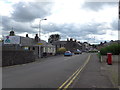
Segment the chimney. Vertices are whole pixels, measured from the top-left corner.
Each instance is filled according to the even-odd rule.
[[[77,42],[76,38],[74,41]]]
[[[28,37],[28,34],[26,34],[26,37]]]
[[[67,40],[68,41],[69,41],[68,37]]]
[[[73,41],[73,38],[70,38],[70,41]]]
[[[35,39],[36,42],[40,41],[39,40],[38,34],[36,34]]]

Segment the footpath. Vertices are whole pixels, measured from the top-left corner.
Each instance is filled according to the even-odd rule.
[[[71,86],[70,88],[89,88],[89,89],[91,88],[93,90],[93,89],[95,90],[97,87],[97,89],[99,88],[101,90],[119,90],[117,86],[116,88],[112,81],[110,77],[108,76],[112,76],[107,72],[109,72],[108,68],[111,69],[108,67],[111,67],[114,72],[113,68],[117,66],[113,64],[113,66],[111,65],[112,66],[107,65],[105,61],[104,60],[101,62],[99,62],[99,59],[96,53],[92,54],[91,53],[91,57],[89,62],[83,70],[75,81]],[[115,76],[114,76],[114,77],[118,78]],[[118,71],[117,69],[116,72]]]
[[[114,88],[120,88],[120,79],[119,75],[120,75],[118,71],[119,71],[119,66],[120,62],[119,57],[120,59],[120,55],[112,55],[112,65],[108,65],[106,61],[107,57],[108,56],[102,56],[101,61],[102,67],[101,68],[104,72],[104,74],[105,72],[107,76],[108,76],[112,83]]]

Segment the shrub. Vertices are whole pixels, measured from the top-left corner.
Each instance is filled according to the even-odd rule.
[[[112,53],[114,55],[119,55],[120,53],[120,44],[118,43],[114,44],[112,44],[108,46],[101,48],[100,51],[101,55],[106,55],[108,53]]]
[[[62,54],[67,50],[63,47],[62,47],[58,49],[57,52],[57,53]]]

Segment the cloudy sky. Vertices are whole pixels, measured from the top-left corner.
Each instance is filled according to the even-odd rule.
[[[88,0],[61,0],[60,1],[56,0],[43,0],[45,1],[37,0],[0,0],[0,8],[1,14],[0,12],[1,22],[0,27],[1,29],[0,33],[1,33],[0,37],[8,35],[10,30],[12,30],[12,26],[15,33],[15,34],[21,36],[25,36],[28,32],[29,36],[29,37],[34,38],[35,34],[38,33],[39,29],[39,23],[41,19],[47,18],[47,20],[42,20],[41,23],[41,37],[42,39],[47,41],[49,36],[52,34],[60,34],[61,36],[61,40],[65,40],[68,38],[72,38],[77,39],[77,40],[82,42],[86,41],[90,43],[98,43],[106,41],[114,40],[118,40],[118,2],[109,1],[109,0],[102,2],[93,2],[92,0],[88,2]]]

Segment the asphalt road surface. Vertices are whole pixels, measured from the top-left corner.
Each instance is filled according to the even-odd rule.
[[[95,54],[84,53],[84,54],[70,56],[70,57],[59,56],[51,57],[32,63],[21,65],[16,66],[8,67],[3,68],[3,77],[2,84],[3,88],[63,88],[63,85],[67,87],[68,88],[71,84],[74,85],[75,79],[78,78],[78,77],[82,70],[84,71],[84,68],[87,67],[88,63],[90,63],[92,58],[93,60],[95,55]],[[89,65],[88,69],[90,67]],[[77,83],[76,84],[77,86]]]

